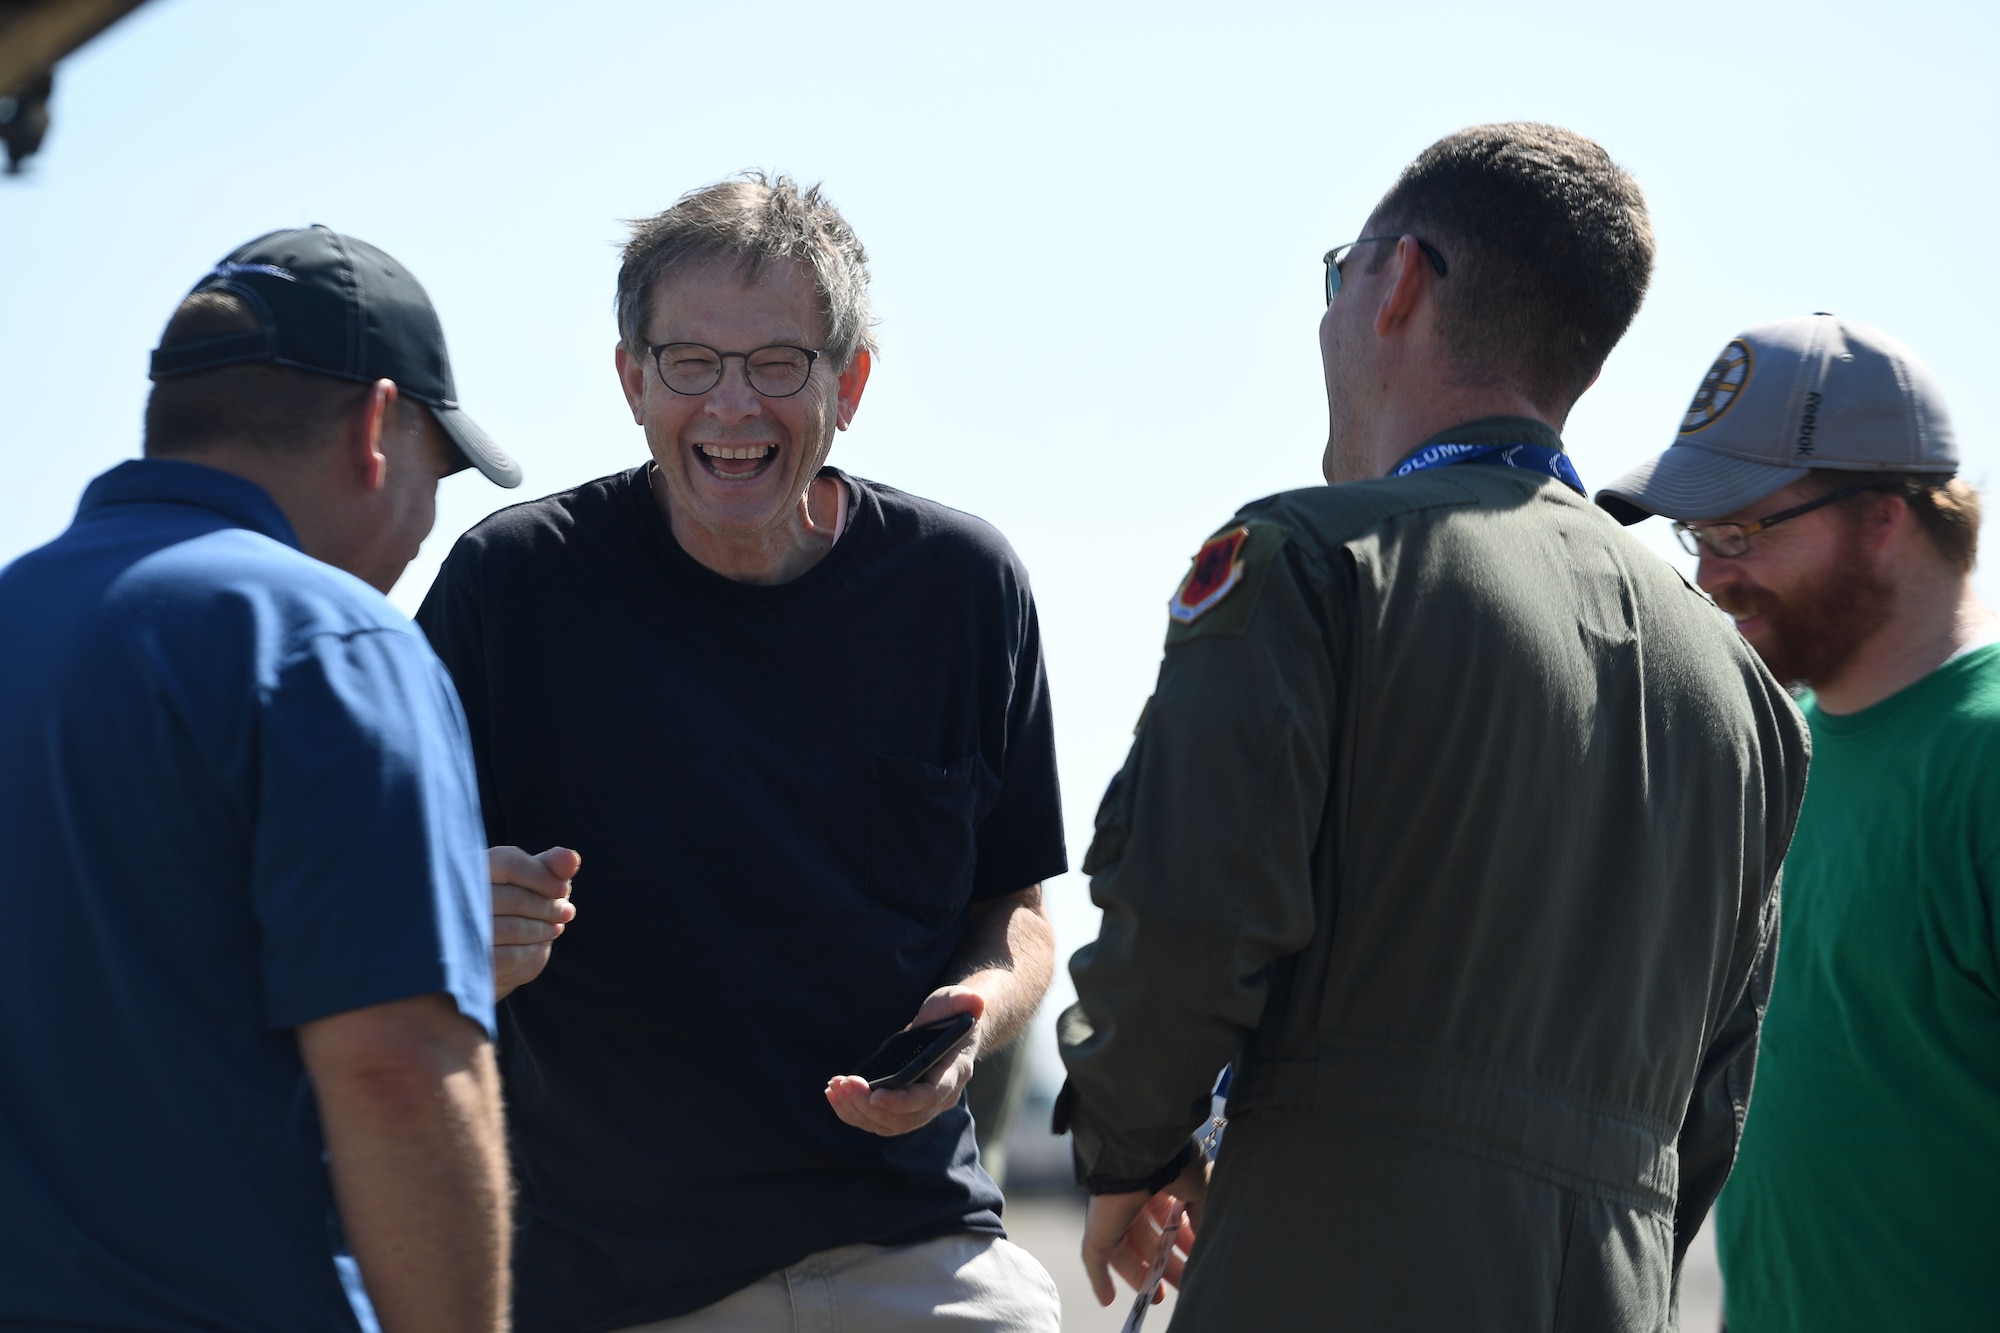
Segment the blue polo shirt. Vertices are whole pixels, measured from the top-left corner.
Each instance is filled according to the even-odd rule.
[[[110,1329],[351,1330],[368,1320],[339,1236],[314,1103],[292,1028],[332,1014],[420,994],[447,993],[466,1016],[492,1031],[489,892],[466,721],[445,671],[410,623],[361,580],[305,556],[276,502],[250,481],[191,463],[153,459],[124,463],[93,481],[66,533],[0,571],[0,838],[10,868],[0,879],[0,1304],[0,1327],[84,1326]]]

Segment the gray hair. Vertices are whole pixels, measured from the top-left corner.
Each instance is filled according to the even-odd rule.
[[[868,292],[867,254],[850,226],[817,185],[802,192],[791,178],[750,171],[686,193],[671,208],[651,217],[628,221],[632,233],[623,251],[615,308],[620,335],[629,353],[644,356],[655,288],[663,276],[688,265],[719,259],[738,258],[750,280],[771,260],[796,259],[810,266],[828,329],[826,351],[837,371],[846,369],[860,349],[876,352]]]

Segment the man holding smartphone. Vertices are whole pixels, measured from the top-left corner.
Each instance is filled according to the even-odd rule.
[[[650,462],[487,519],[451,552],[418,617],[456,680],[470,718],[492,842],[581,851],[579,924],[551,945],[561,869],[503,851],[495,935],[525,952],[497,978],[521,1210],[516,1316],[526,1333],[790,1327],[807,1316],[858,1329],[1048,1330],[1060,1321],[1053,1282],[999,1227],[1000,1194],[980,1168],[962,1095],[977,1052],[1006,1044],[1034,1013],[1053,969],[1039,882],[1065,868],[1047,686],[1033,601],[1021,565],[998,532],[971,517],[825,465],[836,432],[851,424],[869,377],[873,348],[863,247],[820,192],[755,175],[705,188],[635,226],[619,278],[617,371]],[[960,1014],[975,1021],[938,1063],[906,1088],[872,1087],[855,1071],[891,1032]]]

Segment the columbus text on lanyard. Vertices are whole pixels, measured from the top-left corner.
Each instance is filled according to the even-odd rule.
[[[1535,472],[1555,478],[1581,495],[1588,495],[1580,476],[1562,450],[1527,443],[1484,445],[1440,443],[1424,447],[1400,464],[1390,475],[1398,477],[1436,468],[1464,464],[1502,466]]]

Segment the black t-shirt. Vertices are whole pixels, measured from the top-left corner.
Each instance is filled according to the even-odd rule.
[[[501,1051],[523,1216],[516,1261],[517,1326],[525,1333],[582,1333],[687,1313],[819,1249],[860,1242],[900,1243],[958,1231],[999,1233],[1000,1194],[979,1166],[963,1103],[911,1135],[888,1140],[844,1125],[824,1101],[823,1086],[909,1020],[944,976],[975,901],[1015,892],[1066,869],[1050,711],[1037,619],[1025,573],[1002,536],[971,516],[851,477],[849,525],[827,555],[803,576],[777,587],[735,583],[685,554],[650,493],[644,466],[490,516],[457,543],[417,616],[458,685],[472,729],[488,833],[494,844],[578,849],[577,921],[556,945],[547,971],[501,1005]]]

